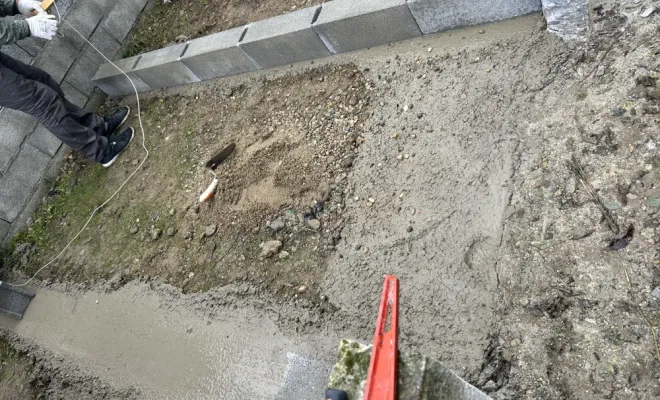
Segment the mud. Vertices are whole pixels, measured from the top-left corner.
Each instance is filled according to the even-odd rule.
[[[46,285],[22,323],[1,323],[37,348],[62,353],[68,363],[90,369],[116,390],[138,390],[143,399],[163,391],[178,399],[183,388],[209,394],[218,375],[235,391],[228,398],[244,398],[238,371],[250,378],[253,365],[264,385],[247,389],[254,398],[280,397],[290,370],[286,353],[299,354],[313,366],[331,362],[340,336],[367,342],[371,339],[383,274],[393,273],[401,279],[401,348],[429,354],[497,399],[637,399],[658,397],[656,344],[654,338],[659,302],[653,295],[657,280],[657,185],[655,181],[657,129],[658,15],[638,17],[642,2],[606,3],[595,11],[594,37],[588,47],[572,47],[547,34],[541,17],[534,16],[392,45],[322,61],[220,81],[228,87],[257,85],[264,76],[273,81],[331,64],[354,64],[364,79],[370,105],[359,150],[345,179],[343,217],[345,225],[326,261],[316,293],[302,296],[294,290],[280,294],[263,288],[259,280],[238,280],[203,293],[185,294],[141,272],[140,282]],[[590,182],[622,231],[618,236],[601,220],[600,211],[565,163],[574,154],[579,157]],[[626,248],[614,251],[606,247],[632,224],[637,228]],[[157,94],[166,97],[204,93],[204,85]],[[222,368],[214,367],[219,343],[231,350]],[[171,377],[154,387],[152,373]],[[76,319],[75,324],[62,318],[46,322],[50,313]],[[192,373],[179,375],[177,369],[194,362]],[[144,342],[152,332],[165,346]],[[140,357],[137,348],[143,348],[151,357]],[[176,347],[170,356],[157,351]],[[60,335],[76,346],[59,343]],[[170,360],[182,360],[182,366],[171,366]],[[75,303],[82,317],[71,314]]]

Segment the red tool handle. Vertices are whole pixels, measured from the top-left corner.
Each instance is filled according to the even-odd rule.
[[[399,280],[393,276],[386,276],[381,301],[368,374],[364,396],[364,400],[396,400],[397,390],[398,340],[398,316],[399,294]]]

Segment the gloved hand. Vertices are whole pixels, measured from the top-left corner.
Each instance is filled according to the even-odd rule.
[[[56,18],[54,15],[44,14],[40,14],[27,19],[26,19],[32,36],[46,39],[50,40],[57,34],[58,28]]]
[[[26,16],[30,16],[34,15],[35,10],[37,14],[46,14],[46,12],[42,9],[39,1],[31,0],[17,0],[17,5],[18,9],[21,14]]]

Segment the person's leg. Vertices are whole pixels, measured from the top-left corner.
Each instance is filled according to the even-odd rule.
[[[46,73],[34,67],[29,66],[0,53],[0,106],[24,112],[36,117],[47,129],[65,143],[85,156],[96,161],[101,161],[104,157],[108,141],[103,135],[105,127],[105,123],[102,117],[84,110],[67,101],[57,83]]]

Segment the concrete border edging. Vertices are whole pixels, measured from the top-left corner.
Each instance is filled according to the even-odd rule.
[[[139,93],[253,71],[277,67],[395,42],[430,34],[511,18],[542,11],[541,0],[484,0],[477,2],[470,0],[335,0],[314,6],[192,40],[185,44],[168,47],[125,60],[129,76],[138,78],[136,85]],[[100,68],[93,80],[106,93],[113,96],[131,95],[134,89],[120,72],[106,64]]]

